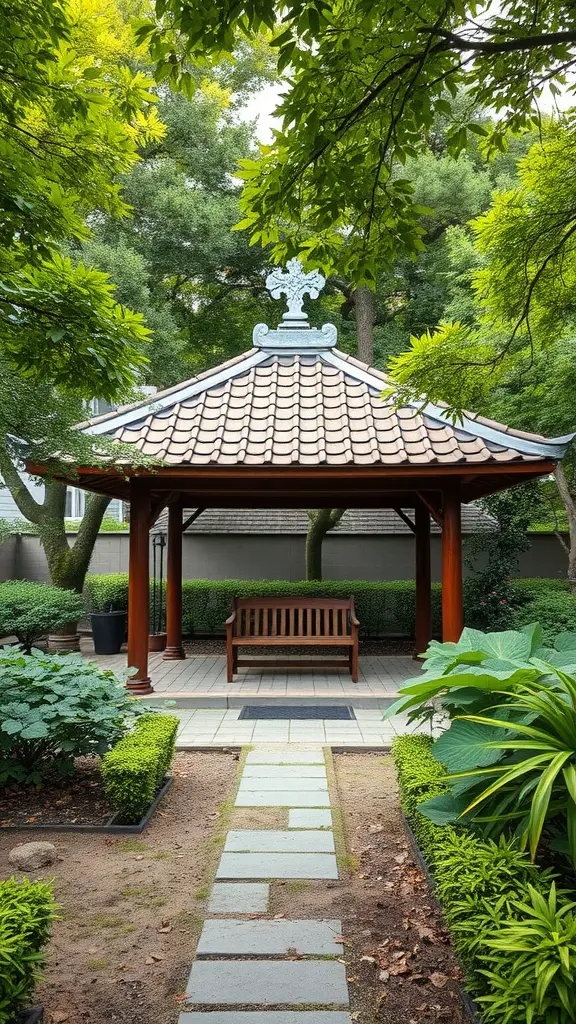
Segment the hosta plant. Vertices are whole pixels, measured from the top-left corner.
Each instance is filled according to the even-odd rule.
[[[576,674],[576,633],[564,632],[556,636],[553,648],[542,643],[542,631],[536,623],[517,631],[513,630],[491,633],[465,628],[457,643],[432,641],[425,654],[423,670],[419,676],[406,681],[400,689],[399,699],[387,710],[385,718],[405,711],[413,721],[427,718],[439,710],[450,718],[463,713],[476,713],[495,703],[495,699],[508,700],[506,694],[523,684],[540,679],[555,685],[555,668]]]
[[[93,753],[102,754],[121,738],[137,716],[145,711],[137,700],[130,696],[113,673],[85,660],[79,654],[49,655],[34,649],[29,656],[12,647],[0,648],[0,784],[12,781],[37,785],[50,776],[70,774],[74,769],[74,758]]]

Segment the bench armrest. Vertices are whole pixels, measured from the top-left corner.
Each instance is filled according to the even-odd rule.
[[[230,616],[227,619],[225,623],[226,626],[232,625],[232,624],[236,618],[236,609],[234,609]]]
[[[351,622],[353,626],[359,627],[360,624],[358,619],[357,619],[355,615],[352,615],[351,618]]]

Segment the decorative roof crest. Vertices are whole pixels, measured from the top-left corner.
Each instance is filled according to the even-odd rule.
[[[283,315],[282,321],[274,331],[264,324],[257,324],[253,332],[253,343],[255,347],[285,351],[316,350],[324,350],[335,346],[337,338],[336,326],[327,323],[320,329],[310,327],[307,314],[303,309],[303,298],[307,294],[315,300],[325,284],[325,279],[317,269],[306,273],[300,260],[295,257],[286,262],[286,272],[279,268],[274,269],[266,279],[266,287],[274,299],[286,295],[288,309]]]

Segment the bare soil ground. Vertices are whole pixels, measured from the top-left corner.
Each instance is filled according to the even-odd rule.
[[[238,753],[215,751],[178,754],[174,764],[175,783],[144,833],[129,838],[42,832],[13,832],[0,835],[0,875],[7,878],[11,873],[7,855],[12,846],[37,839],[53,842],[63,859],[37,874],[55,878],[55,896],[61,908],[48,949],[49,961],[44,980],[36,989],[35,1002],[46,1007],[46,1024],[175,1024],[194,954],[208,892],[220,851],[238,771]]]
[[[99,757],[83,757],[76,760],[76,772],[72,778],[67,777],[36,787],[17,785],[5,786],[0,793],[0,826],[28,824],[84,824],[101,825],[106,823],[113,814],[113,809],[106,800],[99,771]]]

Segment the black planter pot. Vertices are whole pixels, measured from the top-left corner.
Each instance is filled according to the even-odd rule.
[[[102,655],[111,655],[119,653],[124,639],[127,613],[124,611],[95,612],[90,615],[95,653]]]

